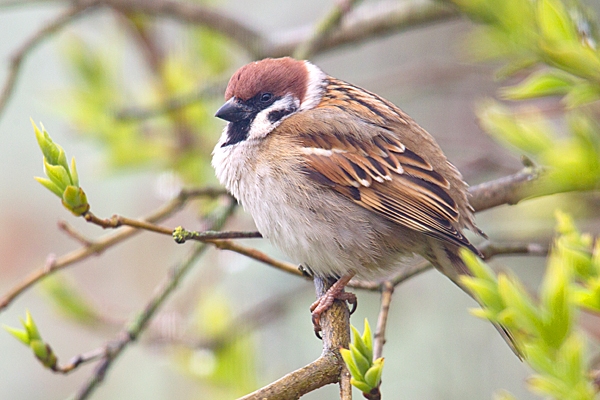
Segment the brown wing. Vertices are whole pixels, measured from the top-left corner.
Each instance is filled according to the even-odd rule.
[[[432,165],[402,143],[390,132],[386,136],[385,131],[380,130],[380,134],[368,140],[355,140],[353,135],[326,133],[303,135],[300,139],[306,163],[305,171],[309,177],[351,199],[362,207],[373,211],[398,224],[424,234],[468,248],[476,253],[480,252],[459,232],[460,222],[459,207],[449,194],[450,182],[434,169]]]

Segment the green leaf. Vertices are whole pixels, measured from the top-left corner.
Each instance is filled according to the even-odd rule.
[[[538,154],[552,147],[554,143],[552,134],[553,130],[541,115],[529,114],[527,118],[516,118],[504,107],[493,101],[487,101],[480,106],[477,111],[480,122],[484,130],[497,139],[516,147],[521,150],[531,154]]]
[[[568,93],[574,85],[574,80],[573,75],[557,70],[535,72],[517,85],[504,88],[499,91],[502,97],[513,100],[518,100],[556,95],[563,95]]]
[[[370,356],[369,360],[372,362],[373,350],[373,339],[370,326],[368,321],[365,317],[364,324],[364,331],[362,336],[362,340],[364,343],[366,348],[368,349]]]
[[[71,161],[71,164],[70,173],[72,181],[72,185],[78,187],[79,185],[79,179],[74,156]]]
[[[496,282],[489,281],[482,279],[465,276],[461,276],[460,279],[461,283],[477,298],[477,300],[487,308],[496,313],[502,310],[505,306],[498,292],[497,286]]]
[[[25,330],[23,330],[11,327],[4,325],[3,328],[14,337],[27,346],[29,346],[30,342],[29,333]]]
[[[73,285],[65,279],[64,275],[59,275],[55,274],[48,277],[41,282],[42,287],[58,310],[67,317],[79,323],[91,326],[99,320],[98,315],[90,304],[87,298]]]
[[[545,38],[551,41],[577,41],[578,37],[575,28],[571,19],[560,0],[537,0],[537,20],[540,31]]]
[[[72,183],[69,175],[63,166],[59,165],[52,165],[48,163],[46,159],[44,159],[44,165],[46,174],[51,181],[58,187],[63,190]]]
[[[39,177],[35,177],[33,178],[37,181],[60,198],[62,198],[63,192],[58,186],[48,179]]]
[[[512,310],[512,316],[516,319],[515,323],[530,334],[539,335],[543,325],[539,312],[531,300],[525,288],[519,282],[517,278],[510,278],[504,274],[498,276],[498,291],[505,305]]]
[[[570,274],[561,261],[555,249],[551,255],[548,263],[548,267],[541,285],[540,296],[542,305],[547,312],[547,316],[544,320],[545,328],[542,332],[542,337],[549,346],[556,349],[560,347],[565,339],[571,326],[571,321],[572,317],[568,286],[570,282]]]
[[[360,372],[360,376],[364,376],[364,375],[371,365],[368,360],[352,342],[349,347],[351,352],[352,358],[357,368]]]
[[[365,374],[364,380],[372,389],[378,387],[380,383],[382,373],[384,364],[384,358],[379,358],[373,362],[373,364]]]
[[[340,353],[347,367],[353,378],[358,379],[356,380],[361,380],[363,379],[363,375],[359,370],[354,361],[351,351],[347,349],[341,348]]]
[[[43,154],[45,159],[52,165],[59,165],[60,155],[62,148],[54,143],[48,134],[41,124],[43,132],[39,129],[30,117],[31,124],[32,123],[38,144]]]
[[[542,395],[549,395],[553,397],[563,392],[563,384],[559,378],[547,375],[534,375],[527,380],[529,385],[533,392]]]
[[[371,350],[367,348],[367,347],[363,341],[361,336],[357,329],[352,325],[351,324],[352,335],[353,333],[353,338],[352,342],[361,353],[368,361],[370,366],[372,362],[372,348]]]
[[[354,378],[351,378],[350,382],[352,386],[353,386],[360,390],[360,391],[364,393],[368,393],[370,392],[372,388],[369,387],[365,382],[358,380]]]
[[[26,320],[22,322],[31,340],[42,340],[41,336],[37,327],[29,311],[26,311]]]
[[[473,253],[465,248],[461,248],[459,251],[460,256],[474,276],[481,279],[485,281],[496,282],[496,276],[489,266]]]
[[[579,42],[567,43],[544,43],[540,44],[540,48],[544,61],[550,65],[558,68],[582,78],[593,81],[597,84],[600,84],[600,56],[595,50],[582,46]]]
[[[587,104],[594,102],[600,99],[600,86],[586,82],[582,82],[572,86],[568,91],[566,96],[564,97],[563,102],[568,108],[572,109]]]

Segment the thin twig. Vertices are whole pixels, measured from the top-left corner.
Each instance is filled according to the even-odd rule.
[[[199,241],[203,242],[218,239],[232,239],[255,238],[260,238],[264,237],[258,232],[254,231],[242,231],[226,232],[204,231],[200,232],[192,231],[188,231],[181,227],[179,227],[171,232],[176,242],[182,244],[189,240]]]
[[[353,7],[359,0],[338,0],[338,1],[330,12],[319,22],[311,35],[296,48],[293,54],[293,57],[299,59],[309,59],[315,51],[320,47],[320,43],[326,39],[340,24],[343,18]]]
[[[35,47],[54,33],[80,15],[86,10],[93,6],[96,2],[88,0],[72,7],[60,15],[51,22],[38,31],[21,45],[13,55],[10,60],[9,71],[3,87],[0,93],[0,116],[1,116],[13,92],[19,76],[23,62]]]
[[[72,238],[83,246],[88,247],[92,245],[93,241],[84,236],[81,232],[78,231],[66,221],[62,220],[58,222],[58,227],[70,237]]]
[[[223,250],[229,250],[244,255],[288,273],[295,275],[305,277],[297,266],[288,262],[286,262],[277,260],[256,249],[247,247],[231,241],[221,240],[216,240],[209,242],[216,247]]]
[[[101,361],[96,367],[91,377],[78,391],[73,398],[76,400],[83,400],[88,398],[93,392],[103,381],[107,372],[117,357],[125,350],[128,345],[137,340],[140,335],[146,328],[149,322],[158,310],[176,289],[184,276],[192,267],[207,248],[206,243],[201,243],[196,245],[190,253],[184,260],[173,267],[169,272],[167,276],[157,289],[154,295],[146,305],[142,311],[137,314],[131,322],[126,330],[122,332],[119,339],[110,346],[110,350],[105,353]],[[214,223],[212,229],[218,230],[222,227],[235,208],[235,203],[231,201],[231,204],[225,209]]]
[[[264,47],[268,45],[268,41],[258,31],[253,29],[236,19],[226,15],[222,12],[198,3],[172,0],[151,1],[145,0],[99,0],[102,4],[119,10],[125,13],[141,13],[158,17],[165,17],[174,18],[180,21],[203,26],[214,30],[230,38],[239,44],[252,54],[259,55]]]
[[[412,1],[408,2],[388,1],[382,1],[372,4],[366,4],[350,12],[341,22],[340,26],[321,40],[312,52],[312,56],[347,45],[355,45],[366,41],[435,23],[447,21],[461,16],[457,9],[437,1]],[[285,32],[275,35],[276,38],[283,38],[277,41],[273,40],[275,44],[264,50],[263,57],[279,57],[291,54],[313,34],[312,27],[305,27],[289,32]]]
[[[548,244],[532,243],[517,243],[507,244],[488,242],[479,248],[479,249],[487,260],[495,256],[502,255],[521,255],[544,256],[548,255],[549,249]]]
[[[373,359],[377,359],[383,356],[382,355],[383,347],[386,341],[385,336],[386,327],[389,313],[390,306],[394,290],[394,286],[391,282],[387,281],[382,285],[381,302],[380,311],[378,317],[377,325],[374,336],[373,351]]]
[[[105,345],[104,346],[85,353],[83,353],[72,358],[66,365],[61,366],[57,366],[52,370],[58,373],[67,374],[75,370],[80,366],[88,363],[97,360],[105,355],[107,350]]]
[[[323,37],[312,47],[312,55],[345,45],[356,43],[399,32],[431,23],[445,21],[459,16],[457,10],[434,1],[423,1],[421,2],[382,2],[374,4],[366,4],[358,9],[350,11],[340,22],[336,29]],[[169,99],[163,103],[148,107],[134,106],[116,112],[116,117],[122,119],[148,119],[175,110],[185,107],[202,99],[217,97],[223,95],[230,75],[205,84],[193,92]],[[307,26],[291,32],[275,34],[274,38],[280,40],[272,45],[263,44],[262,53],[255,58],[278,57],[290,55],[304,43],[310,40],[314,35],[312,27]],[[300,58],[304,58],[301,53],[295,55]]]
[[[8,306],[12,301],[26,290],[43,278],[51,274],[92,256],[97,255],[117,244],[141,232],[139,229],[131,227],[123,227],[115,232],[105,235],[85,246],[58,257],[51,255],[43,267],[32,272],[20,282],[11,289],[7,294],[0,298],[0,312]],[[157,222],[166,218],[179,210],[192,198],[206,195],[212,197],[223,193],[210,188],[205,190],[201,189],[191,190],[193,191],[184,190],[175,198],[146,216],[141,220],[151,223]]]

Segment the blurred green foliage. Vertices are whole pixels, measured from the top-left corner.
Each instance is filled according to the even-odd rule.
[[[76,285],[69,281],[65,275],[59,274],[55,274],[47,277],[41,282],[41,288],[51,301],[52,306],[60,313],[67,318],[79,324],[94,327],[102,322],[102,318],[91,303],[77,287]]]
[[[475,295],[484,308],[472,310],[475,315],[503,325],[509,331],[525,361],[532,367],[536,374],[528,380],[531,390],[538,394],[555,399],[595,399],[596,393],[588,366],[586,339],[575,327],[581,308],[600,313],[600,238],[594,243],[590,235],[580,233],[568,215],[557,212],[557,236],[547,262],[547,268],[538,295],[539,300],[534,299],[516,276],[502,273],[497,276],[483,261],[465,250],[463,258],[472,272],[472,277],[463,277],[462,281]]]
[[[255,344],[252,336],[244,333],[240,334],[244,326],[236,325],[245,322],[234,319],[229,297],[218,291],[210,291],[201,297],[194,314],[194,325],[191,330],[194,337],[202,338],[199,342],[204,346],[179,346],[174,352],[177,368],[187,375],[211,384],[217,398],[235,398],[256,389],[257,383]]]
[[[64,62],[73,78],[73,86],[65,92],[58,107],[74,125],[76,132],[101,144],[109,165],[115,169],[148,168],[158,171],[165,170],[175,171],[186,184],[199,184],[214,180],[214,175],[210,163],[210,154],[220,128],[213,115],[216,105],[213,99],[200,98],[182,107],[171,109],[166,106],[172,99],[193,94],[198,88],[220,76],[229,65],[227,43],[223,37],[206,29],[190,26],[179,27],[179,41],[172,44],[173,37],[163,34],[153,19],[138,15],[127,15],[116,20],[123,26],[117,37],[104,47],[92,44],[81,37],[70,36],[63,45]],[[164,111],[150,118],[122,117],[123,111],[132,108],[160,108],[164,106]],[[133,72],[126,67],[131,52],[139,52],[145,62],[139,71]]]
[[[574,1],[565,2],[560,0],[507,0],[499,2],[492,0],[452,0],[461,9],[474,19],[482,23],[470,37],[469,42],[474,54],[485,59],[499,59],[506,62],[497,75],[503,79],[517,74],[522,78],[518,84],[501,89],[500,94],[504,99],[513,101],[533,99],[550,96],[560,96],[563,109],[562,115],[548,114],[528,104],[527,108],[514,109],[491,100],[485,102],[477,109],[482,127],[495,138],[526,153],[544,165],[550,167],[543,183],[551,190],[561,191],[598,189],[600,182],[600,115],[597,106],[600,101],[600,52],[598,48],[597,21],[590,11]]]

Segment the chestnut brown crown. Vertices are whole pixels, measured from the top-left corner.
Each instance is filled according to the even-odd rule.
[[[228,84],[225,94],[225,101],[233,97],[243,101],[247,100],[262,92],[268,92],[277,97],[281,97],[288,93],[293,95],[302,102],[306,94],[307,86],[307,71],[304,61],[295,60],[289,57],[274,59],[270,58],[248,64],[240,68],[231,78]]]

